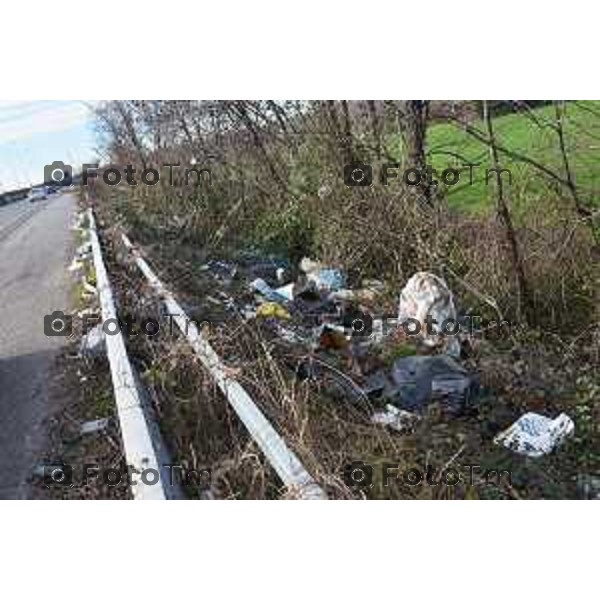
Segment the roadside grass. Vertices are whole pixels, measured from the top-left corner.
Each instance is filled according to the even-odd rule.
[[[38,456],[38,465],[51,464],[66,464],[72,468],[73,480],[72,485],[56,485],[46,486],[42,476],[35,472],[30,481],[32,497],[38,499],[120,499],[131,498],[131,493],[125,477],[116,485],[110,484],[100,476],[90,477],[88,482],[83,476],[85,465],[96,465],[101,469],[125,468],[109,364],[104,356],[95,357],[82,355],[80,349],[84,334],[82,320],[73,317],[73,329],[66,345],[56,359],[56,366],[48,382],[49,404],[54,407],[46,422],[48,436]],[[90,309],[99,313],[99,308],[93,298],[86,294],[81,276],[71,286],[69,304],[72,314],[82,309]],[[81,434],[81,427],[84,423],[106,418],[110,420],[106,429],[93,433]],[[83,229],[73,232],[77,247],[88,240],[83,228],[88,226],[87,217],[82,221]],[[83,270],[89,283],[95,285],[95,272],[90,260],[84,262]]]
[[[440,123],[429,126],[427,138],[428,161],[439,173],[448,167],[464,169],[458,184],[446,188],[449,205],[461,211],[478,215],[486,214],[493,208],[494,180],[493,174],[486,186],[486,170],[491,167],[488,147],[455,124],[449,123]],[[582,191],[582,201],[588,205],[599,204],[598,197],[600,189],[600,101],[568,102],[565,119],[565,136],[570,164],[576,184]],[[563,175],[564,173],[557,134],[548,125],[555,122],[555,108],[551,105],[530,110],[530,114],[512,113],[494,118],[493,123],[498,143],[517,153],[527,156]],[[525,203],[542,202],[549,195],[555,196],[561,191],[534,167],[500,154],[501,166],[510,170],[512,174],[512,185],[508,187],[510,198],[517,209]],[[388,149],[392,155],[402,157],[402,144],[399,136],[395,135],[387,139]],[[473,167],[473,185],[469,184],[469,168],[464,167],[464,163],[480,163],[480,167]],[[480,119],[471,125],[481,130],[486,130]],[[508,176],[503,174],[504,181],[508,181]],[[533,118],[537,121],[541,126],[535,125]]]

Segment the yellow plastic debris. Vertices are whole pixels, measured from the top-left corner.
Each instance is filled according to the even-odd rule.
[[[286,309],[277,303],[273,302],[268,302],[260,305],[256,311],[256,316],[264,318],[275,318],[285,320],[287,320],[291,318],[290,314],[288,313]]]

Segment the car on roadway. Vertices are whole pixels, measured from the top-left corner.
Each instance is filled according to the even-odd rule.
[[[46,190],[43,186],[42,188],[32,188],[29,193],[28,198],[30,202],[35,202],[35,201],[47,199],[48,195]]]

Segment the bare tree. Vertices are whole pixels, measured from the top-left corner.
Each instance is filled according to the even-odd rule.
[[[406,160],[408,167],[416,169],[423,175],[426,169],[426,157],[425,150],[426,138],[429,110],[429,102],[420,100],[412,100],[410,101],[401,101],[398,105],[398,116],[400,129],[404,140]],[[432,198],[431,188],[426,178],[422,176],[420,183],[417,187],[418,192],[422,195],[426,204],[431,204]]]
[[[496,180],[496,214],[504,230],[506,251],[511,266],[514,271],[519,297],[518,305],[520,316],[529,322],[533,319],[533,307],[531,294],[527,282],[522,257],[520,253],[510,212],[507,203],[500,170],[500,165],[492,119],[487,101],[483,101],[483,117],[487,129],[489,150],[492,165],[497,175]]]

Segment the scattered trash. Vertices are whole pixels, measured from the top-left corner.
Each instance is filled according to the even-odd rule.
[[[279,324],[276,329],[279,337],[285,341],[294,344],[306,344],[307,340],[303,337],[294,331],[290,329],[284,327]]]
[[[347,288],[344,273],[339,269],[326,266],[305,256],[299,264],[300,274],[296,280],[279,286],[290,271],[283,266],[257,261],[258,266],[247,271],[262,274],[250,282],[250,289],[256,293],[256,305],[238,309],[246,320],[262,317],[280,341],[295,345],[305,345],[307,351],[322,352],[321,360],[336,361],[334,378],[327,370],[319,376],[325,380],[325,388],[350,402],[375,402],[380,408],[387,407],[373,418],[398,430],[406,430],[408,415],[414,420],[416,414],[423,413],[430,404],[440,404],[444,414],[451,417],[459,414],[469,407],[478,392],[478,380],[451,357],[459,357],[460,346],[457,336],[442,330],[442,324],[449,319],[456,319],[456,311],[452,294],[443,279],[430,273],[419,272],[412,276],[400,294],[398,320],[417,319],[421,326],[421,338],[425,346],[435,349],[445,345],[446,354],[431,356],[403,355],[395,359],[391,369],[382,369],[372,349],[383,342],[389,332],[389,319],[372,318],[367,307],[376,306],[378,297],[385,291],[385,283],[375,279],[364,279],[359,289]],[[366,335],[358,335],[350,323],[354,315],[361,315],[360,319],[368,318]],[[298,377],[305,377],[304,368],[297,368]],[[428,315],[437,322],[429,324]],[[359,386],[345,371],[360,382]]]
[[[586,474],[580,474],[577,478],[577,488],[581,498],[588,500],[600,500],[600,475]]]
[[[410,319],[416,319],[420,324],[419,337],[424,345],[432,348],[445,345],[447,354],[458,358],[460,354],[460,345],[457,333],[442,332],[442,325],[445,321],[453,323],[453,327],[457,327],[457,316],[452,293],[443,279],[433,274],[425,272],[418,272],[409,279],[400,295],[398,310],[398,321],[399,325]]]
[[[289,283],[289,276],[290,266],[289,261],[283,258],[275,256],[265,256],[262,252],[255,250],[243,252],[236,258],[239,268],[239,272],[244,274],[244,276],[247,280],[251,280],[259,278],[265,280],[270,286],[275,287],[284,283]]]
[[[88,331],[88,333],[82,338],[80,346],[80,355],[93,358],[97,357],[105,353],[106,350],[105,335],[101,325],[97,325]]]
[[[237,274],[238,270],[237,265],[224,261],[212,260],[207,263],[203,264],[200,268],[201,271],[209,271],[215,279],[227,286],[231,285]]]
[[[84,227],[84,223],[86,219],[86,214],[87,213],[83,212],[82,213],[78,213],[75,218],[71,227],[71,230],[76,231],[83,231],[87,230]]]
[[[371,305],[375,303],[383,288],[378,287],[371,287],[366,283],[381,283],[374,280],[366,280],[363,284],[363,288],[356,290],[348,289],[344,288],[333,291],[329,294],[329,299],[338,302],[350,302],[354,301],[360,304]]]
[[[348,302],[352,301],[356,299],[356,294],[353,290],[347,289],[339,289],[341,290],[334,291],[329,294],[328,298],[333,301],[341,302],[345,301]]]
[[[96,287],[92,285],[84,278],[82,281],[82,285],[85,292],[90,295],[95,296],[97,295],[97,291]]]
[[[88,257],[92,254],[92,249],[91,242],[85,242],[77,248],[75,254],[76,258],[80,259],[84,259]]]
[[[76,258],[73,258],[72,262],[71,263],[68,268],[68,271],[71,272],[82,270],[84,266],[82,262]]]
[[[364,288],[365,289],[360,289],[355,292],[355,297],[358,303],[366,305],[370,305],[374,304],[377,300],[378,292],[372,289]]]
[[[453,359],[445,354],[435,356],[408,356],[397,359],[393,365],[391,375],[397,394],[395,404],[407,410],[421,412],[430,404],[439,402],[445,413],[451,416],[458,414],[471,405],[479,387],[477,379],[471,375]]]
[[[329,290],[333,291],[342,289],[345,283],[343,275],[341,271],[337,269],[320,269],[319,271],[307,273],[308,281],[314,281],[319,290]]]
[[[272,288],[262,279],[258,278],[253,281],[250,285],[251,289],[252,289],[260,294],[269,301],[274,302],[281,304],[284,304],[288,302],[287,298]]]
[[[328,350],[332,349],[337,350],[345,349],[350,345],[350,341],[346,333],[346,329],[342,326],[330,324],[325,324],[318,329],[318,345],[321,349]]]
[[[276,278],[279,283],[283,283],[285,281],[286,277],[286,271],[287,270],[282,267],[280,267],[276,269]]]
[[[390,382],[386,374],[383,370],[378,370],[367,378],[363,387],[364,393],[370,398],[377,398],[382,396],[387,387],[389,387]]]
[[[341,270],[332,268],[323,268],[319,262],[305,257],[300,261],[300,270],[306,274],[308,281],[313,281],[319,291],[334,291],[342,289],[345,284],[345,279]]]
[[[293,301],[294,297],[294,283],[290,283],[286,285],[278,288],[275,291],[275,292],[286,298],[289,301]]]
[[[254,308],[250,306],[244,306],[240,311],[243,318],[247,321],[254,319],[256,316],[256,312]]]
[[[235,311],[236,309],[236,304],[234,299],[223,291],[218,291],[216,294],[222,298],[221,304],[223,305],[225,309]]]
[[[256,312],[256,317],[267,318],[273,318],[285,320],[289,320],[291,317],[289,313],[279,304],[275,302],[269,302],[261,304],[257,309]]]
[[[89,421],[82,424],[80,430],[81,435],[99,432],[104,430],[108,427],[110,420],[109,418],[104,418],[96,420]]]
[[[518,453],[531,457],[539,457],[549,453],[574,432],[574,423],[570,417],[563,412],[554,419],[532,412],[523,415],[507,429],[496,436],[493,442]]]
[[[386,404],[385,410],[375,412],[370,419],[373,424],[388,426],[398,432],[406,432],[411,431],[416,423],[420,418],[420,416],[414,413],[400,409],[390,404]]]
[[[365,279],[361,282],[364,289],[368,289],[378,294],[382,294],[385,289],[385,283],[376,279]]]

